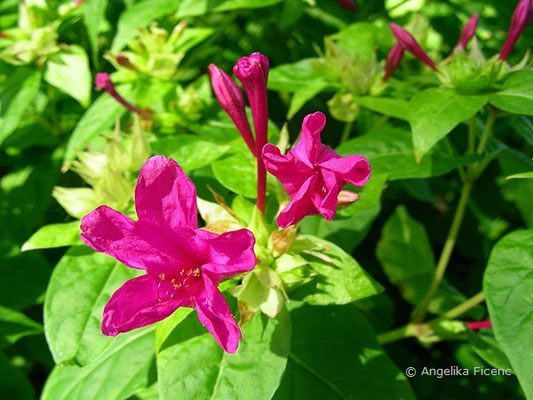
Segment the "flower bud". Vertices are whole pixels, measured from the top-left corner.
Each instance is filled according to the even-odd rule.
[[[245,91],[251,108],[254,125],[257,160],[257,208],[263,213],[265,209],[266,197],[266,170],[262,159],[260,155],[263,148],[266,145],[268,136],[268,113],[267,90],[267,84],[269,69],[269,61],[267,57],[257,52],[247,57],[242,57],[233,68],[234,73],[241,83]]]
[[[520,1],[515,9],[512,17],[511,24],[507,39],[503,46],[501,50],[498,59],[501,61],[503,61],[508,57],[520,35],[525,28],[529,22],[531,18],[533,7],[533,0],[520,0]]]
[[[244,99],[240,90],[231,78],[222,70],[213,64],[209,64],[209,72],[214,93],[220,105],[230,117],[249,148],[254,155],[256,154],[255,142],[246,116]]]
[[[434,62],[423,50],[416,41],[413,36],[397,24],[392,23],[389,25],[393,34],[397,40],[400,45],[406,50],[413,54],[414,56],[434,70],[437,70],[436,64]]]
[[[141,109],[132,105],[118,94],[110,78],[109,74],[105,73],[97,73],[95,79],[95,86],[100,89],[104,90],[114,98],[121,104],[129,110],[142,116],[146,118],[151,118],[153,114],[150,110]]]
[[[391,77],[394,71],[402,60],[403,56],[404,49],[400,43],[396,43],[391,49],[388,55],[387,60],[385,71],[382,81],[385,82]]]
[[[146,162],[151,155],[151,148],[149,143],[147,139],[147,135],[140,126],[140,122],[138,116],[134,120],[133,135],[131,149],[131,158],[129,167],[130,171],[135,172],[139,171]]]
[[[462,30],[460,38],[457,44],[454,49],[454,53],[465,50],[467,45],[471,39],[474,35],[477,27],[479,17],[479,13],[474,13],[469,20]]]
[[[360,199],[360,195],[357,193],[345,190],[341,190],[338,196],[338,198],[337,209],[341,209],[345,208],[349,206]]]

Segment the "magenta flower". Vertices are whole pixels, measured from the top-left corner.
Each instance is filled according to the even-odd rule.
[[[520,0],[517,6],[514,11],[511,22],[511,24],[507,39],[502,48],[499,55],[499,60],[504,61],[508,57],[520,35],[525,28],[529,22],[531,18],[533,7],[533,0]]]
[[[241,334],[229,307],[217,286],[225,276],[239,274],[253,269],[256,263],[253,249],[255,241],[253,234],[245,229],[230,232],[219,235],[197,228],[196,188],[192,182],[175,162],[162,156],[156,156],[149,159],[140,172],[135,192],[135,205],[138,217],[136,221],[106,206],[99,207],[83,218],[81,225],[81,239],[94,250],[108,254],[129,267],[146,270],[146,274],[128,281],[115,292],[105,306],[101,328],[103,334],[111,336],[157,322],[169,316],[180,307],[195,307],[200,321],[227,352],[232,353],[236,351]]]
[[[383,82],[386,82],[392,75],[394,71],[402,60],[404,50],[401,44],[396,43],[391,49],[388,55],[385,69],[385,73],[382,79]]]
[[[267,142],[268,136],[268,113],[267,90],[267,84],[269,69],[269,61],[267,57],[257,52],[247,57],[242,57],[233,68],[234,73],[241,83],[247,96],[251,109],[254,125],[256,145],[256,154],[260,154],[263,147]],[[258,157],[257,168],[257,205],[258,209],[264,212],[266,199],[266,174],[265,167],[260,157]]]
[[[438,70],[435,64],[431,59],[423,50],[416,41],[412,35],[397,24],[391,23],[389,26],[398,42],[403,48],[413,54],[417,58],[424,63],[434,70]]]
[[[346,182],[356,186],[364,186],[370,176],[370,166],[368,161],[365,157],[358,155],[353,155],[342,157],[329,147],[321,143],[320,134],[326,123],[325,114],[318,112],[305,116],[302,126],[301,138],[297,145],[285,155],[281,155],[280,150],[272,144],[268,144],[263,148],[262,156],[267,170],[280,181],[291,200],[284,210],[278,216],[277,223],[280,227],[285,228],[300,221],[303,217],[309,215],[320,214],[327,220],[331,220],[336,214],[336,209],[339,194]]]
[[[149,110],[143,109],[138,108],[131,104],[118,94],[111,80],[109,75],[106,73],[97,73],[95,79],[95,86],[100,89],[104,90],[121,104],[129,110],[142,116],[146,118],[151,118],[153,113]]]
[[[337,3],[342,7],[349,11],[355,12],[356,10],[357,12],[357,6],[353,0],[337,0]]]
[[[245,103],[241,92],[233,80],[222,70],[213,64],[209,64],[209,72],[213,90],[218,101],[221,106],[231,118],[253,155],[257,154],[255,142],[246,116],[245,107]]]
[[[474,35],[477,27],[479,17],[479,13],[474,13],[469,20],[462,30],[460,38],[457,44],[454,49],[453,53],[465,50],[467,45],[471,39]]]
[[[487,329],[492,328],[492,324],[490,320],[483,320],[485,321],[467,322],[465,323],[466,327],[470,330],[472,330]]]

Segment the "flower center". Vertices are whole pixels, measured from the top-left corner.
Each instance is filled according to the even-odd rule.
[[[183,297],[188,290],[190,291],[201,279],[201,273],[200,268],[182,268],[177,275],[169,275],[162,273],[158,275],[159,280],[158,285],[158,298],[159,302],[170,300],[179,297]]]

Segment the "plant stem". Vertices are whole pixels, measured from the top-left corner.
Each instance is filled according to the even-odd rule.
[[[496,110],[488,105],[488,115],[483,133],[477,148],[476,154],[481,155],[484,151],[490,135],[492,131],[497,114]]]
[[[389,343],[410,337],[418,337],[429,329],[432,329],[432,326],[442,320],[449,319],[454,319],[463,314],[484,301],[485,297],[483,292],[480,292],[453,308],[445,312],[438,317],[426,323],[422,324],[410,323],[404,326],[379,335],[378,336],[378,340],[380,344],[385,344]]]
[[[475,295],[464,302],[449,310],[439,316],[436,320],[449,319],[453,319],[463,314],[484,301],[485,300],[485,296],[483,292],[480,292]]]
[[[471,167],[463,184],[461,195],[451,227],[438,262],[436,270],[426,295],[418,308],[414,313],[412,319],[412,323],[419,323],[423,321],[429,305],[435,294],[442,280],[452,254],[467,206],[471,191],[477,176],[478,162]],[[496,110],[488,105],[488,114],[484,130],[477,149],[476,153],[480,155],[484,152],[489,137],[492,131],[497,114]],[[470,136],[475,135],[475,121],[470,120]],[[469,138],[469,150],[472,139]]]
[[[397,341],[405,338],[412,337],[416,337],[416,325],[411,323],[401,327],[382,334],[378,335],[377,339],[380,344],[385,344]]]
[[[476,131],[476,115],[475,115],[470,119],[469,123],[468,142],[468,154],[474,154],[476,147],[475,148],[476,135],[475,137]]]
[[[343,130],[340,141],[341,144],[348,140],[353,126],[353,121],[350,121],[346,123]]]
[[[464,183],[459,201],[448,236],[446,240],[434,275],[426,295],[418,308],[413,315],[412,322],[415,323],[420,323],[424,318],[427,312],[427,309],[437,290],[442,280],[452,254],[467,206],[470,195],[474,183],[474,179],[467,179]]]

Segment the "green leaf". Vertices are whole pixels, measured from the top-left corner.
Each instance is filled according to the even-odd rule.
[[[242,339],[235,354],[226,354],[209,333],[200,324],[194,312],[179,324],[163,346],[157,357],[157,364],[159,381],[160,399],[175,399],[177,395],[181,400],[194,399],[270,399],[279,385],[287,360],[290,345],[291,325],[288,312],[284,310],[274,319],[270,319],[259,312],[242,327]]]
[[[65,254],[55,268],[51,278],[46,295],[44,308],[45,332],[50,349],[56,363],[74,362],[85,365],[98,356],[106,346],[111,346],[115,342],[121,342],[132,333],[122,334],[115,338],[107,337],[102,334],[100,328],[103,307],[113,292],[127,280],[139,275],[136,271],[121,264],[110,257],[84,247],[74,247]]]
[[[356,102],[365,108],[385,115],[404,120],[409,120],[409,105],[407,101],[402,99],[393,98],[377,97],[366,96],[364,97],[355,97]]]
[[[398,287],[401,297],[411,304],[416,305],[422,301],[429,287],[436,268],[433,251],[424,226],[409,215],[406,206],[399,206],[385,223],[376,251],[376,255],[391,283]],[[429,310],[435,314],[444,312],[466,300],[465,296],[444,280],[429,306]],[[467,315],[481,317],[482,308],[476,308]]]
[[[0,351],[0,398],[5,399],[32,400],[36,398],[31,382],[28,379],[23,371],[11,364],[8,358]]]
[[[243,146],[242,147],[240,141],[238,146],[234,146],[234,151],[219,159],[211,164],[214,176],[223,186],[232,191],[245,197],[252,198],[256,198],[257,174],[256,160],[248,149]]]
[[[81,46],[73,45],[66,49],[62,50],[50,57],[46,64],[46,70],[44,76],[45,81],[77,100],[84,107],[88,107],[91,100],[92,77],[89,67],[89,61],[85,51]]]
[[[420,163],[416,163],[410,131],[386,126],[381,129],[349,140],[340,145],[336,150],[341,155],[359,154],[367,157],[371,165],[373,174],[387,174],[391,180],[414,178],[424,178],[442,175],[458,167],[478,160],[478,156],[457,156],[447,141],[441,141]]]
[[[204,15],[210,13],[219,12],[242,9],[250,9],[267,7],[281,2],[283,0],[182,0],[179,4],[178,12],[176,16],[179,18]]]
[[[73,222],[54,224],[43,226],[28,239],[22,246],[21,251],[25,251],[39,249],[44,249],[68,246],[79,245],[83,244],[79,237],[80,231],[80,221],[73,221]]]
[[[219,158],[231,148],[228,144],[224,145],[204,140],[192,135],[175,135],[170,138],[164,138],[150,144],[155,153],[165,155],[172,158],[187,172],[211,164]]]
[[[309,262],[310,268],[318,274],[311,282],[300,287],[291,293],[291,298],[300,299],[310,304],[315,305],[345,304],[380,293],[383,289],[353,258],[339,247],[332,243],[314,236],[306,235],[300,235],[298,240],[311,242],[314,246],[300,254]]]
[[[462,95],[451,89],[434,88],[430,88],[417,93],[411,100],[409,104],[409,121],[411,125],[415,155],[418,161],[440,140],[453,130],[458,124],[476,114],[488,101],[488,97],[483,95],[477,96]]]
[[[117,25],[117,33],[114,38],[111,48],[111,52],[118,52],[125,46],[128,41],[136,36],[139,28],[143,28],[147,26],[153,21],[173,12],[179,7],[182,2],[174,0],[159,0],[155,8],[152,0],[143,0],[126,9],[120,16]]]
[[[98,51],[98,36],[104,27],[105,22],[105,12],[108,4],[108,0],[85,0],[83,4],[83,22],[86,27],[93,54],[93,61],[97,61]]]
[[[0,144],[10,135],[14,132],[21,120],[23,115],[28,112],[28,109],[34,100],[38,92],[41,81],[41,72],[23,68],[17,68],[15,73],[7,81],[7,85],[0,90]]]
[[[309,82],[307,86],[298,90],[294,92],[287,115],[287,119],[291,119],[304,105],[308,101],[313,98],[321,92],[325,90],[330,84],[329,82],[322,80],[314,80]]]
[[[475,352],[479,356],[493,367],[501,369],[512,369],[510,362],[498,343],[493,337],[480,333],[478,334],[468,329],[466,332],[467,339]]]
[[[127,110],[112,97],[106,93],[102,93],[98,99],[90,106],[76,126],[67,143],[64,158],[64,167],[69,167],[76,155],[76,150],[80,150],[84,148],[88,142],[93,139],[99,134],[108,129],[115,123],[116,119],[121,117]],[[130,85],[117,86],[117,90],[123,97],[128,98],[133,92]]]
[[[282,65],[272,68],[269,73],[268,86],[269,89],[283,92],[294,92],[303,90],[305,91],[313,81],[328,81],[327,77],[318,69],[314,66],[319,62],[319,58],[311,58],[301,60],[295,63]]]
[[[504,82],[502,90],[490,95],[489,100],[491,104],[500,109],[512,113],[533,116],[533,71],[529,70],[522,70],[509,75]]]
[[[490,255],[483,280],[483,288],[495,337],[507,356],[519,380],[527,398],[533,398],[533,365],[531,356],[524,346],[533,342],[533,230],[511,232],[495,244]]]
[[[96,359],[84,367],[72,366],[56,366],[47,379],[41,398],[43,400],[91,399],[106,400],[112,400],[129,398],[139,387],[148,385],[149,373],[150,368],[153,363],[154,333],[154,327],[148,327],[131,332],[125,340],[117,341]]]
[[[38,334],[42,333],[42,325],[32,320],[22,313],[5,307],[0,306],[0,348],[8,346],[14,343],[19,339],[25,336]]]
[[[531,172],[525,172],[511,175],[505,178],[508,179],[533,179],[533,171]]]
[[[308,400],[339,399],[402,399],[406,400],[415,398],[405,375],[394,365],[376,339],[375,334],[363,315],[354,305],[338,307],[316,307],[304,306],[291,312],[293,331],[289,362],[280,387],[273,400],[304,399]]]

